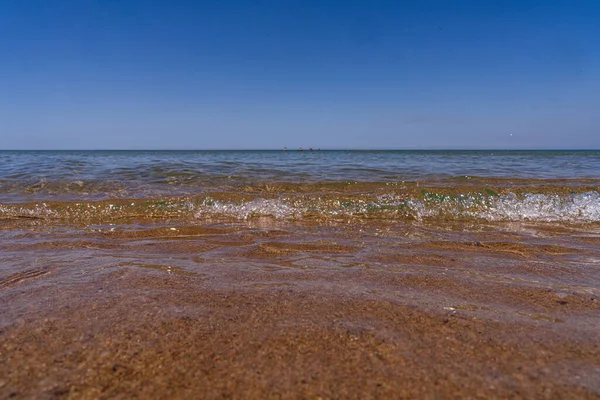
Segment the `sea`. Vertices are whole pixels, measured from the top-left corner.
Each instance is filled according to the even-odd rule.
[[[294,392],[306,397],[336,398],[368,386],[372,396],[436,398],[478,397],[487,398],[598,398],[600,388],[600,151],[501,151],[375,151],[291,150],[256,151],[0,151],[0,356],[0,395],[48,398],[65,395],[83,398],[130,396],[189,397],[211,388],[213,398],[232,397],[251,389],[257,397],[281,397]]]
[[[383,220],[464,219],[495,221],[518,221],[572,223],[592,223],[600,221],[600,151],[308,151],[0,151],[0,212],[2,217],[27,217],[62,221],[86,219],[104,221],[132,216],[143,219],[160,215],[197,221],[208,218],[227,218],[243,220],[266,217],[282,220],[358,218],[379,218]]]

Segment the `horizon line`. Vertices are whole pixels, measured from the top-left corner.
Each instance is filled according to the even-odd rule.
[[[312,148],[312,152],[323,151],[416,151],[505,151],[600,151],[600,148]],[[83,148],[79,149],[75,148],[71,149],[16,149],[0,149],[0,151],[96,151],[100,152],[105,151],[182,151],[264,151],[297,152],[311,152],[311,147],[305,148],[249,148],[245,149],[205,148],[194,148],[190,149],[178,148],[147,148],[113,149],[109,148],[87,149]]]

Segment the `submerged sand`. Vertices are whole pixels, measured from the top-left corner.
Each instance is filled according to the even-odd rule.
[[[598,226],[555,226],[547,224],[506,224],[349,221],[336,223],[257,221],[186,224],[169,221],[112,226],[50,225],[46,222],[5,220],[3,224],[0,258],[0,392],[1,398],[544,398],[600,398],[600,231]]]

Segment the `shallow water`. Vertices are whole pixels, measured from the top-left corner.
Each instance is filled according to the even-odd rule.
[[[0,201],[21,200],[34,197],[38,200],[101,199],[127,196],[132,198],[196,194],[204,190],[217,190],[221,187],[240,187],[265,183],[295,183],[312,184],[326,182],[373,182],[395,184],[406,182],[424,182],[426,186],[433,183],[450,186],[465,179],[483,178],[548,180],[559,179],[569,180],[566,184],[576,184],[578,180],[592,179],[597,185],[600,168],[600,152],[596,151],[313,151],[78,151],[0,151]]]
[[[597,152],[431,152],[304,152],[1,152],[0,181],[0,351],[0,395],[7,396],[99,398],[121,396],[190,398],[202,393],[208,397],[348,397],[597,398],[600,394],[600,205]]]
[[[588,151],[490,152],[478,151],[430,152],[408,151],[178,151],[154,152],[150,151],[48,152],[0,151],[0,215],[6,217],[30,217],[68,220],[130,218],[146,218],[184,216],[190,220],[217,217],[244,219],[265,216],[283,219],[359,217],[390,219],[417,219],[441,217],[448,219],[482,219],[494,221],[600,222],[600,152]]]

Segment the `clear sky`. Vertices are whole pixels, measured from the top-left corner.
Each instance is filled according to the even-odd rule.
[[[600,148],[600,0],[557,1],[549,0],[342,1],[258,0],[253,1],[53,0],[3,0],[0,4],[0,149],[230,149],[299,147],[403,149],[432,148]]]

